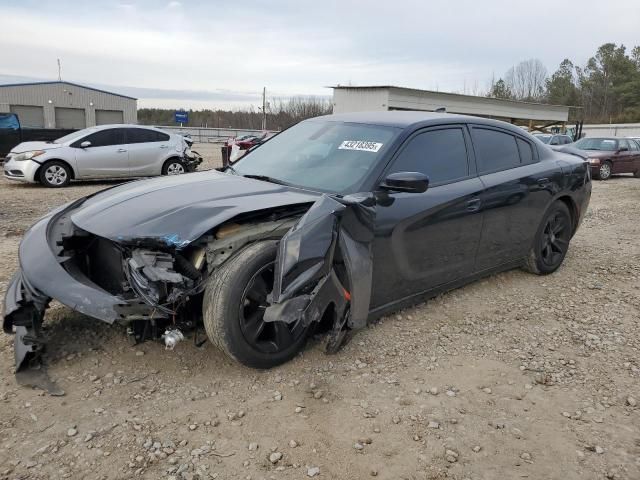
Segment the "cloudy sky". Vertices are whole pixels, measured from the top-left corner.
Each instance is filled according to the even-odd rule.
[[[565,56],[582,65],[603,42],[624,43],[628,48],[640,43],[640,0],[602,0],[521,2],[510,0],[360,0],[246,0],[242,1],[190,0],[54,1],[0,0],[0,17],[5,28],[0,36],[0,83],[26,79],[57,79],[57,58],[61,58],[63,79],[107,88],[140,98],[139,106],[200,108],[211,107],[233,108],[258,103],[263,85],[271,96],[310,95],[330,95],[331,91],[323,87],[336,84],[373,85],[390,84],[436,90],[475,93],[486,89],[492,75],[499,76],[520,60],[536,57],[552,72]]]

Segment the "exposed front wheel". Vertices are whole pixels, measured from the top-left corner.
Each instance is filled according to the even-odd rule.
[[[71,179],[71,172],[69,167],[64,162],[56,161],[49,161],[40,167],[39,174],[39,180],[42,185],[46,187],[55,188],[63,187],[68,185]]]
[[[294,357],[305,344],[311,326],[304,328],[300,321],[292,323],[263,321],[264,313],[267,306],[267,295],[272,291],[277,244],[271,241],[256,243],[245,248],[221,266],[210,279],[204,293],[203,306],[203,319],[208,338],[226,354],[245,365],[256,368],[269,368],[283,363]]]
[[[169,159],[164,163],[162,170],[162,175],[178,175],[186,173],[186,168],[184,164],[181,160],[177,159]]]
[[[562,201],[557,201],[550,207],[543,220],[540,226],[526,262],[526,269],[531,272],[540,275],[544,275],[552,273],[558,269],[562,263],[568,250],[569,244],[572,234],[572,222],[571,215],[567,206]]]

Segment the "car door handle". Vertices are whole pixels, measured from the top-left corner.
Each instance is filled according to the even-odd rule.
[[[476,198],[469,200],[467,203],[467,211],[471,212],[475,212],[480,210],[481,202],[480,198]]]
[[[168,145],[162,145],[158,148],[163,149],[165,149],[169,148]]]
[[[545,186],[552,182],[547,178],[539,178],[538,180],[537,178],[537,183],[541,186]]]
[[[127,150],[122,148],[120,148],[116,151],[119,153],[123,153],[127,152]]]

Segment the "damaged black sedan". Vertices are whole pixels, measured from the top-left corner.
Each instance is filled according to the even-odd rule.
[[[415,111],[334,115],[307,120],[270,139],[226,170],[132,182],[117,186],[60,207],[37,222],[25,235],[20,247],[20,268],[9,285],[5,300],[4,331],[14,334],[17,369],[37,363],[45,343],[41,327],[47,306],[53,298],[79,312],[104,321],[124,323],[133,342],[162,337],[170,349],[189,331],[203,325],[209,340],[231,357],[250,367],[266,368],[283,363],[300,351],[311,331],[327,330],[327,350],[335,352],[353,330],[364,327],[369,319],[417,302],[480,277],[511,268],[524,267],[536,274],[548,274],[559,268],[589,203],[591,185],[588,164],[580,157],[554,151],[519,128],[495,120]]]

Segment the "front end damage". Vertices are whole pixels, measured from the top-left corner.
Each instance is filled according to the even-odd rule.
[[[45,311],[52,298],[74,310],[109,323],[124,323],[133,342],[162,337],[169,349],[183,338],[182,331],[195,328],[201,323],[202,295],[208,280],[224,262],[250,243],[271,239],[280,240],[273,287],[264,317],[265,322],[279,321],[289,323],[301,320],[304,325],[320,321],[330,309],[333,316],[327,351],[336,351],[343,342],[346,331],[363,327],[368,317],[372,277],[371,244],[373,233],[374,202],[370,195],[335,197],[323,195],[313,204],[295,204],[267,210],[246,212],[208,231],[196,239],[177,242],[172,236],[107,239],[78,228],[72,221],[73,212],[82,207],[83,199],[42,218],[25,235],[20,247],[20,269],[13,278],[6,293],[3,325],[4,331],[15,335],[15,358],[17,372],[40,367],[45,338],[41,329]]]

